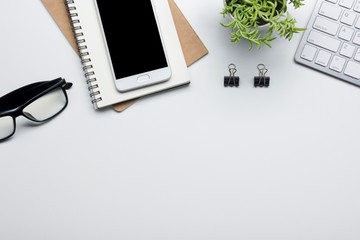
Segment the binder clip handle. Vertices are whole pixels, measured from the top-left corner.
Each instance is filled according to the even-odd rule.
[[[237,71],[235,64],[231,64],[227,67],[229,68],[230,77],[235,77],[235,74]]]
[[[268,71],[268,70],[264,64],[258,64],[257,69],[258,67],[259,72],[259,76],[264,77],[265,77],[265,75]]]

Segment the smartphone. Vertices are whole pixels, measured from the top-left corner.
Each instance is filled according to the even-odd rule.
[[[143,0],[137,3],[133,1],[122,1],[96,0],[97,7],[105,41],[108,51],[109,59],[111,63],[116,87],[120,92],[124,92],[163,82],[169,80],[171,76],[171,71],[156,15],[154,4],[152,0]]]

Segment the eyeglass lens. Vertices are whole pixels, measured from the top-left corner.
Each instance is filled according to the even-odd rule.
[[[15,130],[15,126],[13,118],[9,116],[2,116],[4,117],[0,117],[0,140],[9,136],[12,135]]]
[[[23,115],[29,119],[33,121],[39,122],[44,121],[54,116],[64,109],[67,103],[67,99],[65,93],[63,89],[59,87],[35,100],[23,109]],[[13,118],[10,116],[4,116],[0,118],[0,140],[8,137],[14,133],[15,129],[15,124]]]
[[[63,90],[61,88],[57,88],[34,101],[23,109],[23,114],[28,118],[31,120],[36,121],[44,121],[52,117],[61,111],[66,105],[67,100]]]

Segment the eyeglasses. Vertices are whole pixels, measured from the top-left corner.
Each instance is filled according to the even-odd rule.
[[[67,89],[71,88],[72,83],[67,82],[62,78],[58,78],[50,81],[37,82],[23,87],[11,92],[0,98],[0,142],[10,137],[15,133],[16,125],[16,118],[21,115],[34,122],[44,122],[54,117],[64,110],[68,103],[68,98],[66,92]]]

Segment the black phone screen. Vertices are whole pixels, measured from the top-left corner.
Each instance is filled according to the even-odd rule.
[[[98,8],[112,64],[116,79],[122,78],[157,69],[167,67],[167,63],[165,53],[162,44],[159,29],[158,29],[152,5],[150,0],[143,0],[135,4],[134,1],[120,1],[120,2],[105,0],[97,0]]]

